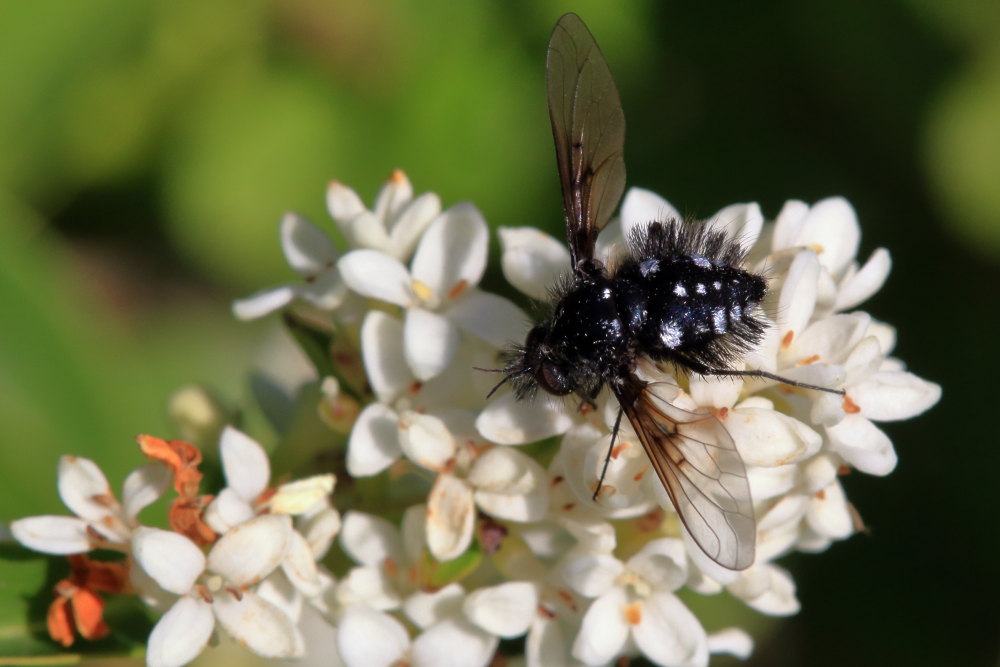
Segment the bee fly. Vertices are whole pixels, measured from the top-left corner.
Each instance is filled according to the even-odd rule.
[[[557,292],[550,317],[530,330],[524,343],[506,351],[503,383],[510,382],[518,399],[534,395],[538,388],[558,397],[574,394],[590,404],[606,384],[621,404],[610,444],[617,438],[622,414],[627,416],[688,533],[706,554],[725,569],[745,570],[754,560],[756,528],[746,469],[734,442],[721,423],[707,410],[693,412],[674,406],[636,373],[640,359],[671,363],[700,375],[763,377],[800,387],[837,393],[841,391],[808,385],[758,370],[733,370],[734,363],[759,343],[767,325],[757,310],[767,291],[766,278],[740,268],[745,253],[738,243],[712,227],[673,220],[655,221],[628,237],[630,256],[611,269],[595,256],[596,237],[608,222],[625,188],[624,116],[615,82],[593,37],[578,15],[565,14],[554,27],[547,51],[548,102],[562,192],[573,275]],[[607,458],[594,496],[595,500],[607,470]]]

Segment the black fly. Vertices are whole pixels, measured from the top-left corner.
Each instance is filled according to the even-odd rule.
[[[538,387],[558,397],[573,393],[590,403],[607,384],[621,405],[611,444],[625,413],[686,529],[703,551],[721,566],[739,571],[754,563],[756,526],[744,462],[726,429],[709,411],[692,412],[675,406],[636,372],[640,359],[672,363],[696,374],[757,376],[818,390],[836,391],[802,384],[761,371],[732,370],[733,364],[758,344],[767,325],[757,310],[767,291],[766,279],[740,268],[745,255],[740,245],[713,227],[674,220],[656,221],[627,239],[631,255],[611,269],[595,256],[595,242],[616,208],[625,186],[624,145],[624,116],[615,82],[593,37],[578,15],[566,13],[555,26],[548,48],[547,67],[548,101],[562,191],[572,270],[571,279],[558,291],[551,316],[530,331],[524,344],[508,351],[504,373],[519,399],[533,395]]]

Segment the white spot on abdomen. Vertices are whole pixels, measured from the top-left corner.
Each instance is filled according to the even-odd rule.
[[[687,297],[688,293],[685,287],[681,283],[677,283],[673,289],[674,294],[680,297]]]
[[[640,272],[644,278],[652,274],[656,273],[659,269],[659,260],[655,259],[649,259],[642,261],[639,265]]]
[[[672,350],[681,344],[682,334],[681,329],[676,325],[670,322],[662,324],[660,335],[664,346]]]
[[[726,313],[724,309],[720,307],[712,311],[712,321],[714,332],[720,334],[726,332],[727,324]]]

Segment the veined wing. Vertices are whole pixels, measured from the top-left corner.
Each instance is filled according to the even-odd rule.
[[[685,527],[703,552],[721,566],[735,570],[745,569],[753,563],[755,555],[756,526],[745,465],[731,437],[722,424],[709,412],[693,412],[677,407],[651,390],[654,386],[632,375],[620,386],[611,386]]]
[[[570,13],[563,16],[555,26],[548,46],[547,67],[548,102],[559,171],[572,264],[575,269],[578,261],[593,258],[596,238],[614,212],[625,186],[624,145],[625,119],[616,85],[605,60],[591,33],[579,17]]]

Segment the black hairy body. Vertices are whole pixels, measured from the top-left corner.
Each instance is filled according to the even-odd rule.
[[[758,344],[766,326],[757,309],[766,292],[765,278],[741,268],[745,250],[722,232],[700,223],[654,222],[635,232],[629,240],[629,256],[616,266],[606,267],[598,260],[591,260],[554,294],[552,315],[533,329],[526,343],[509,354],[507,369],[519,397],[532,393],[538,385],[557,396],[575,392],[585,399],[592,399],[606,383],[613,383],[631,374],[640,356],[705,373],[728,367]]]

